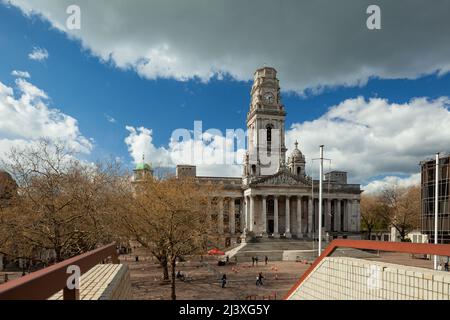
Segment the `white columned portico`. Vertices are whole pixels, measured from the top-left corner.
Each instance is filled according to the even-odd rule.
[[[262,227],[263,225],[262,235],[265,237],[267,237],[267,204],[266,197],[264,194],[262,197]]]
[[[229,225],[230,232],[233,236],[235,233],[235,225],[236,227],[235,218],[235,200],[234,198],[230,198],[229,203],[229,221],[230,227]]]
[[[296,209],[297,215],[297,231],[296,233],[297,237],[302,237],[302,200],[301,196],[298,196],[297,199],[297,211]]]
[[[274,196],[274,237],[277,238],[279,237],[279,233],[278,218],[279,220],[278,213],[278,197],[276,196]]]
[[[285,205],[285,234],[286,238],[291,238],[290,223],[290,196],[286,196]]]
[[[218,202],[219,200],[218,205],[219,205],[218,210],[218,230],[219,234],[223,234],[224,232],[224,199],[219,197]]]

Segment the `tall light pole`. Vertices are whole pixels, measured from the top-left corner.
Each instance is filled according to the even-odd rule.
[[[438,209],[439,201],[438,203],[439,191],[439,153],[436,153],[435,175],[435,201],[434,228],[434,244],[438,244]],[[434,255],[434,268],[436,271],[437,267],[437,255]]]
[[[318,231],[318,239],[319,237],[318,244],[318,253],[319,257],[321,255],[322,247],[322,202],[323,174],[323,151],[324,145],[320,145],[320,159],[319,180],[319,204]]]

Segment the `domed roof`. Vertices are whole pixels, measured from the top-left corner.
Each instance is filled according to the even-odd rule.
[[[290,156],[291,159],[296,160],[303,160],[304,158],[303,154],[302,153],[298,148],[298,143],[296,140],[295,144],[295,148],[292,152]]]
[[[135,169],[136,171],[145,170],[151,170],[151,166],[147,163],[143,163],[143,162],[141,163],[137,163]]]
[[[152,170],[151,165],[145,162],[145,158],[143,154],[142,158],[142,162],[136,164],[134,171],[150,171]]]

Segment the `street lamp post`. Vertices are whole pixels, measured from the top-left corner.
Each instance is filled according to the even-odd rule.
[[[322,200],[323,194],[322,196],[323,180],[323,150],[324,146],[322,144],[320,147],[320,159],[319,180],[319,204],[318,231],[318,253],[319,257],[321,255],[322,247]]]

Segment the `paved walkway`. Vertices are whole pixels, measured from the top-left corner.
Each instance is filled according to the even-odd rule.
[[[178,269],[188,276],[189,281],[177,281],[177,299],[211,300],[215,299],[228,300],[245,299],[249,296],[271,296],[280,299],[286,294],[295,282],[309,266],[298,262],[269,262],[267,266],[261,263],[253,267],[251,263],[241,263],[224,266],[217,266],[217,260],[213,257],[205,257],[202,263],[197,256],[195,259],[178,264]],[[165,299],[170,299],[170,283],[161,282],[162,270],[159,265],[149,260],[136,262],[129,257],[122,262],[128,264],[131,272],[132,292],[133,299],[150,299],[154,300]],[[256,278],[260,271],[264,275],[263,286],[256,286]],[[228,282],[226,288],[222,289],[220,280],[223,273],[227,275]]]

